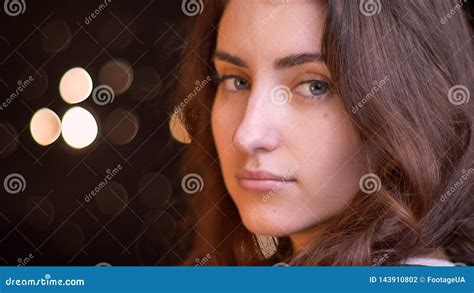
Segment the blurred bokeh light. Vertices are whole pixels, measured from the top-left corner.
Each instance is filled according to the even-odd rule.
[[[59,87],[60,93],[64,101],[70,104],[74,104],[79,103],[83,101],[88,98],[92,91],[93,84],[90,75],[84,68],[76,67],[69,70],[65,73],[61,79]]]
[[[53,53],[59,52],[65,50],[69,45],[71,38],[71,29],[65,21],[61,20],[57,20],[48,23],[41,29],[42,33],[40,37],[42,45],[42,47],[46,52]]]
[[[109,61],[100,69],[98,78],[100,84],[104,84],[110,86],[114,90],[115,96],[119,96],[129,89],[134,77],[134,72],[129,62],[125,60],[121,59],[115,59]]]
[[[137,134],[139,130],[139,118],[135,113],[122,108],[118,108],[110,113],[107,118],[105,122],[104,129],[105,136],[113,143],[117,145],[124,145],[132,141]]]
[[[180,112],[176,113],[173,113],[170,119],[169,125],[170,131],[174,139],[181,143],[186,144],[192,143],[191,142],[191,138],[188,133],[180,118],[179,113]]]
[[[81,107],[73,107],[67,111],[64,115],[62,119],[62,135],[66,143],[70,146],[77,149],[85,148],[86,147],[93,143],[98,133],[98,128],[97,123],[95,119],[91,113],[85,109]]]
[[[30,131],[33,138],[39,145],[45,146],[49,145],[56,141],[59,137],[61,132],[61,123],[60,119],[55,112],[47,108],[42,108],[36,112],[33,116],[31,120],[30,127]]]

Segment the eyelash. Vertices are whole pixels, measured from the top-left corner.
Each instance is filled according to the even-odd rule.
[[[304,95],[300,93],[296,93],[300,95],[305,99],[320,99],[325,97],[331,93],[332,91],[332,86],[328,81],[320,79],[309,79],[311,80],[306,80],[297,84],[296,87],[297,88],[303,85],[310,85],[313,83],[318,82],[323,84],[327,87],[327,91],[324,94],[320,95]],[[233,90],[225,89],[229,92],[235,93],[240,91],[249,89],[250,85],[250,82],[244,78],[240,76],[231,74],[232,75],[226,75],[218,76],[217,79],[217,85],[219,86],[223,83],[227,81],[232,80],[239,79],[247,82],[248,84],[246,88],[239,90],[240,89]]]
[[[217,85],[219,86],[223,83],[230,80],[235,79],[239,79],[244,80],[248,82],[246,79],[241,77],[237,75],[224,75],[222,76],[218,76],[217,79]],[[233,92],[239,91],[240,90],[227,90]]]

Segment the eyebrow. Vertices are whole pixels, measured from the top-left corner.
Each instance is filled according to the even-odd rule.
[[[318,52],[312,53],[301,53],[288,56],[275,60],[273,67],[276,69],[285,69],[300,65],[307,63],[316,62],[324,62],[324,58],[323,54]],[[225,62],[233,64],[237,66],[247,68],[248,66],[244,60],[239,57],[230,54],[224,51],[216,50],[213,56],[213,60],[217,59]]]

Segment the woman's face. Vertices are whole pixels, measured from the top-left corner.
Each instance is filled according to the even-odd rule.
[[[212,110],[212,129],[226,186],[238,209],[244,225],[253,233],[277,236],[307,234],[320,222],[340,212],[351,200],[359,189],[359,180],[362,174],[359,138],[344,109],[342,99],[330,89],[331,77],[324,63],[320,60],[322,31],[326,14],[324,5],[313,1],[234,1],[228,4],[219,28],[214,63],[221,79]]]

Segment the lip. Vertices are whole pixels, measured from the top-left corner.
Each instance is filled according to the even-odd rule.
[[[254,170],[244,169],[237,173],[236,177],[241,188],[251,191],[276,191],[287,186],[288,185],[296,182],[296,179],[286,176],[276,175],[270,172],[263,170]]]

